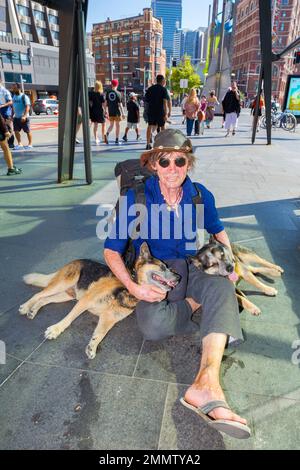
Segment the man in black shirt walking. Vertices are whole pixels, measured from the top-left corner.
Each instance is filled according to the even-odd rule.
[[[113,130],[114,124],[116,124],[116,136],[115,145],[119,145],[120,121],[125,118],[121,98],[121,94],[117,90],[118,84],[118,80],[114,79],[111,82],[111,90],[108,90],[106,94],[106,105],[108,112],[110,124],[106,134],[107,139],[106,143],[108,144],[109,133]]]
[[[152,148],[150,143],[152,131],[156,130],[159,127],[162,131],[165,127],[165,123],[170,115],[170,109],[168,104],[170,97],[165,86],[165,79],[163,75],[157,75],[156,80],[157,83],[148,88],[145,98],[148,108],[148,113],[147,142],[146,151]]]
[[[127,136],[129,129],[135,129],[137,137],[136,140],[140,140],[140,136],[138,124],[140,120],[140,113],[139,106],[137,102],[137,97],[138,95],[133,92],[129,94],[129,100],[127,104],[128,115],[127,116],[127,126],[125,130],[125,133],[122,139],[125,142],[127,142]]]

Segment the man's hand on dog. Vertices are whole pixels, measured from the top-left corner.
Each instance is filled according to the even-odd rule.
[[[149,302],[159,302],[165,299],[166,295],[166,292],[161,289],[160,288],[153,285],[148,284],[144,284],[140,285],[134,283],[130,286],[129,290],[131,294],[139,300],[141,300]]]

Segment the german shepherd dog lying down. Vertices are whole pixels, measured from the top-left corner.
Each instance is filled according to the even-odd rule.
[[[68,315],[59,322],[47,328],[44,336],[48,339],[55,339],[80,315],[87,310],[100,318],[91,339],[85,351],[89,359],[95,358],[97,347],[104,337],[113,326],[133,312],[137,304],[138,300],[130,294],[121,282],[117,279],[106,265],[98,262],[86,259],[81,259],[70,262],[54,273],[47,275],[35,273],[25,275],[23,279],[28,284],[45,288],[20,306],[19,313],[33,320],[41,307],[50,303],[58,303],[73,300],[78,301]],[[154,284],[167,292],[177,285],[180,279],[179,275],[170,269],[161,261],[152,257],[145,241],[141,246],[140,254],[135,263],[133,275],[138,284]]]
[[[277,296],[277,291],[274,287],[268,286],[259,280],[255,275],[260,274],[269,277],[280,277],[284,270],[279,266],[271,263],[260,257],[253,251],[240,245],[231,243],[233,255],[232,257],[229,249],[223,244],[218,242],[212,237],[210,237],[209,243],[205,245],[193,256],[189,256],[189,262],[193,263],[196,267],[209,274],[228,276],[236,285],[243,279],[260,290],[267,296]],[[241,290],[236,287],[236,294],[240,306],[254,315],[258,315],[262,312],[255,304],[251,302]]]

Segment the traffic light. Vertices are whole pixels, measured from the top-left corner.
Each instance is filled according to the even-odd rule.
[[[294,57],[293,64],[299,64],[300,62],[300,51],[296,51],[294,54]]]

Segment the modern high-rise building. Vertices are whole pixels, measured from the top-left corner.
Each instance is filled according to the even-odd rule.
[[[188,55],[191,59],[191,63],[194,65],[198,65],[201,60],[205,60],[205,33],[207,28],[200,27],[196,31],[185,29],[177,28],[174,34],[173,45],[173,50],[172,57],[177,60],[181,60],[184,55]]]
[[[235,74],[241,90],[248,93],[248,97],[252,98],[257,92],[261,63],[260,41],[259,18],[259,4],[258,0],[239,0],[237,5],[232,64],[232,70]],[[281,52],[287,45],[300,36],[300,0],[272,0],[272,6],[273,12],[272,16],[273,26],[273,52]],[[282,103],[284,96],[288,74],[299,72],[296,65],[293,65],[293,53],[291,52],[279,61],[273,63],[272,72],[272,94]]]
[[[14,82],[24,82],[25,91],[30,94],[32,101],[45,93],[58,93],[59,45],[59,16],[58,11],[45,7],[36,2],[27,0],[0,0],[0,77],[9,89]],[[89,86],[92,86],[95,78],[95,66],[93,57],[90,53],[87,57],[87,65]]]
[[[161,18],[163,26],[163,47],[166,51],[167,68],[169,67],[173,52],[174,38],[174,33],[176,32],[176,28],[181,28],[182,24],[182,0],[152,0],[151,7],[153,11],[153,15],[157,18]]]

